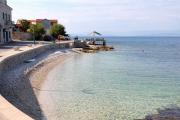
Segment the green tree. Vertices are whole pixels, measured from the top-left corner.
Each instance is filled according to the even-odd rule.
[[[33,34],[34,36],[35,34],[35,39],[37,40],[41,40],[43,35],[46,33],[44,28],[42,24],[38,24],[34,25],[30,25],[30,29],[29,32]]]
[[[65,27],[63,25],[59,24],[54,24],[51,28],[49,32],[51,36],[52,35],[54,38],[58,38],[59,35],[67,36],[65,29]]]
[[[27,31],[30,27],[30,22],[27,20],[24,19],[20,21],[21,29],[23,32],[27,32]]]

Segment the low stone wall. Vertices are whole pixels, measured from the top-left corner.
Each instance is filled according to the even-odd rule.
[[[80,42],[82,41],[78,40],[74,42],[74,47],[77,48],[86,48],[88,46],[86,42],[84,41]]]
[[[47,45],[49,46],[42,46],[38,48],[34,49],[24,52],[14,55],[4,59],[0,64],[0,72],[2,73],[8,71],[10,69],[12,69],[18,65],[22,63],[23,63],[23,61],[34,58],[35,57],[47,50],[51,48],[53,46]]]
[[[26,60],[32,59],[33,58],[46,51],[51,49],[58,48],[62,49],[65,48],[69,48],[73,47],[73,45],[69,43],[63,43],[65,44],[61,43],[63,44],[55,44],[42,46],[35,49],[30,50],[14,55],[6,58],[2,61],[0,61],[0,79],[4,71],[5,72],[9,70],[12,69],[18,65],[22,63]]]
[[[24,40],[28,40],[32,39],[32,34],[31,33],[21,32],[14,32],[12,33],[12,37],[13,39]]]

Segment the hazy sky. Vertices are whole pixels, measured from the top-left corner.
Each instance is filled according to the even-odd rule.
[[[8,0],[9,5],[13,8],[13,19],[16,20],[20,18],[31,19],[41,18],[54,19],[58,19],[60,23],[64,24],[66,28],[68,33],[73,34],[81,34],[86,35],[90,33],[91,31],[95,30],[105,35],[117,35],[121,36],[132,35],[132,36],[137,35],[180,35],[180,0]]]

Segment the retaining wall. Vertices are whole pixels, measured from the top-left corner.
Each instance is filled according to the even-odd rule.
[[[32,38],[32,34],[31,33],[23,32],[14,32],[12,33],[12,37],[13,39],[22,40],[31,40]]]
[[[0,61],[0,79],[3,73],[8,71],[8,70],[12,69],[18,65],[22,63],[26,60],[32,59],[33,58],[48,50],[56,48],[69,48],[73,47],[73,44],[67,43],[63,43],[65,44],[55,44],[42,46],[34,49],[19,53],[6,58],[2,61]]]

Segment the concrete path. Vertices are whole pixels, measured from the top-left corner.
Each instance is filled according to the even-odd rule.
[[[33,45],[33,42],[31,41],[14,41],[12,42],[7,44],[1,45],[0,46],[0,54],[7,51],[12,50],[15,48],[19,47],[22,48],[20,47],[24,47],[28,46]],[[48,43],[42,42],[40,43],[45,44],[46,44]],[[37,43],[38,43],[38,42],[37,41]]]
[[[26,115],[22,112],[16,108],[5,99],[0,95],[0,120],[32,120],[32,118],[30,118],[30,117]]]
[[[14,41],[12,42],[7,44],[1,45],[0,46],[0,61],[5,58],[9,56],[23,52],[29,50],[45,45],[50,44],[50,42],[45,42],[41,41],[35,42],[38,43],[34,45],[32,41]]]

